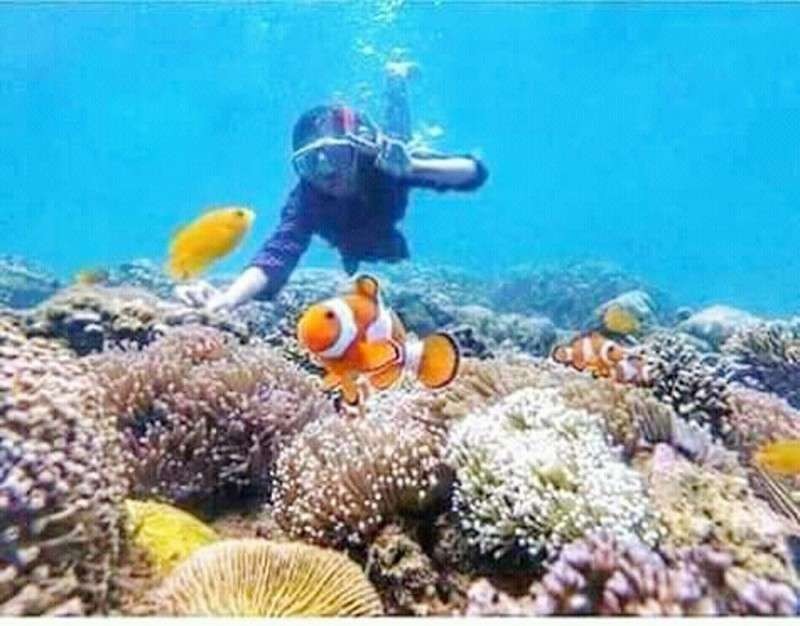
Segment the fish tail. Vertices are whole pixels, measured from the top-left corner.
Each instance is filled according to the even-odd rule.
[[[411,346],[407,351],[407,365],[413,368],[418,379],[427,387],[433,389],[444,387],[454,379],[458,372],[461,358],[459,346],[451,335],[444,333],[436,333],[425,338],[418,347]],[[414,352],[419,353],[415,358]]]

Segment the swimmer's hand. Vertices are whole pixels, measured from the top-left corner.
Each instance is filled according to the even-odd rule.
[[[381,136],[379,140],[379,148],[374,165],[380,170],[396,178],[403,178],[412,174],[413,170],[413,161],[408,149],[404,143],[386,136]]]
[[[233,307],[226,293],[214,287],[206,281],[200,280],[184,285],[177,285],[174,290],[174,296],[185,305],[197,308],[202,308],[209,312],[214,312],[224,310],[229,310]]]

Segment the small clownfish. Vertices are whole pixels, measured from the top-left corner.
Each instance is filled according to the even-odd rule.
[[[643,385],[649,384],[649,377],[642,358],[637,355],[630,354],[620,345],[597,332],[593,332],[576,338],[568,345],[556,346],[552,353],[552,358],[559,363],[572,366],[579,371],[588,371],[598,377],[608,378],[616,382]]]
[[[354,407],[361,401],[356,380],[363,374],[377,391],[387,389],[399,380],[404,371],[410,372],[424,385],[431,389],[444,387],[454,379],[458,372],[460,357],[458,345],[452,337],[445,333],[435,333],[422,340],[407,337],[403,324],[395,313],[383,304],[378,281],[374,277],[363,275],[355,280],[354,290],[347,295],[329,299],[311,306],[300,318],[297,328],[298,341],[320,360],[326,371],[322,386],[327,390],[340,389],[345,402]]]
[[[755,453],[754,458],[756,465],[768,471],[781,475],[793,475],[800,474],[800,439],[788,439],[777,441],[764,445]]]
[[[167,269],[173,279],[184,280],[196,277],[212,263],[231,252],[241,241],[252,225],[255,215],[253,211],[244,207],[232,206],[210,209],[193,222],[182,228],[176,233],[170,245]]]

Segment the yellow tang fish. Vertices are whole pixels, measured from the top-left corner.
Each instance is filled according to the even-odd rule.
[[[74,282],[76,285],[87,286],[97,285],[106,282],[109,278],[109,272],[101,268],[91,268],[89,269],[84,269],[77,272],[74,277]]]
[[[764,445],[755,453],[754,458],[756,464],[764,469],[777,474],[786,475],[800,474],[800,439],[789,439],[777,441]]]
[[[252,210],[243,207],[229,206],[209,210],[193,222],[181,229],[174,237],[170,246],[167,268],[171,276],[178,281],[195,277],[207,268],[210,264],[231,252],[241,241],[250,228],[255,216]]]
[[[618,304],[613,304],[607,308],[603,314],[603,323],[605,328],[611,332],[622,335],[628,335],[638,333],[641,327],[639,319],[631,312]]]

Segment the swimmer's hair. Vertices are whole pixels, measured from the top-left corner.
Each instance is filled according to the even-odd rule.
[[[296,151],[321,137],[332,136],[341,136],[344,132],[343,111],[346,107],[342,105],[321,105],[312,108],[303,113],[294,125],[292,140],[293,151]],[[362,112],[354,111],[356,124],[367,127],[371,133],[375,134],[376,128],[372,121]]]

